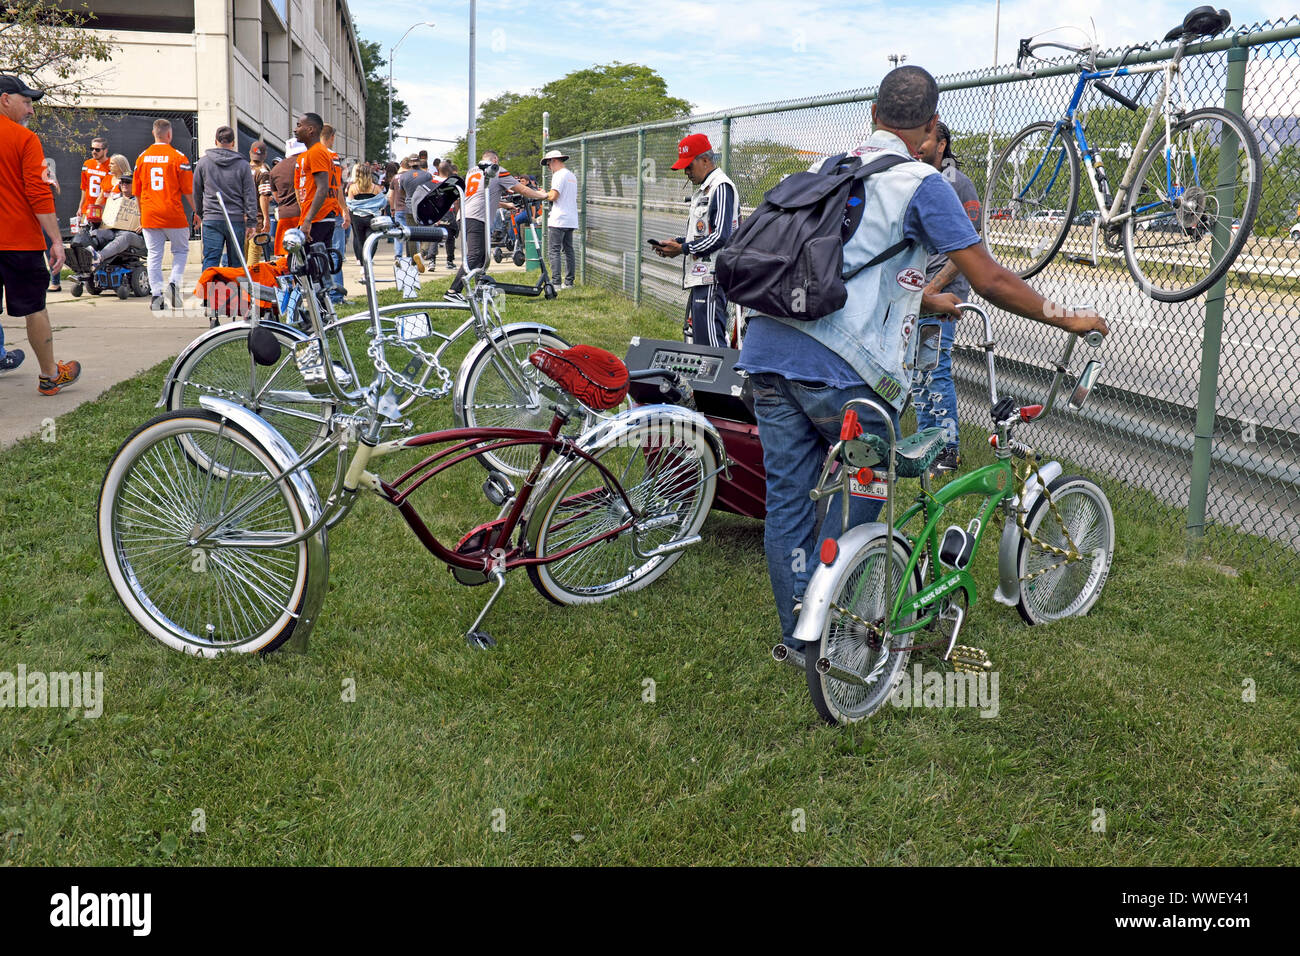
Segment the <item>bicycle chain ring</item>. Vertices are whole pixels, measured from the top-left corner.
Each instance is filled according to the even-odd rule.
[[[1103,244],[1108,251],[1117,253],[1123,251],[1123,229],[1122,224],[1114,224],[1104,227],[1103,234]]]

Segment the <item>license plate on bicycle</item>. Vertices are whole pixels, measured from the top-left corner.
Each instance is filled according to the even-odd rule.
[[[870,483],[865,485],[858,480],[854,475],[850,480],[850,495],[856,497],[861,497],[884,501],[888,498],[888,485],[886,479],[875,477]]]

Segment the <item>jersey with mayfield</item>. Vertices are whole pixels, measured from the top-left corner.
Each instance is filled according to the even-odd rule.
[[[136,161],[132,185],[133,194],[139,198],[141,227],[147,229],[166,229],[189,228],[189,221],[184,208],[182,197],[193,193],[193,167],[188,157],[168,144],[155,143],[144,151]]]
[[[110,160],[106,159],[101,160],[89,159],[83,163],[80,188],[85,197],[78,210],[78,216],[85,218],[91,207],[101,206],[109,193],[109,187],[112,180]]]
[[[335,166],[328,150],[318,142],[297,158],[295,188],[301,212],[299,217],[305,217],[309,211],[317,189],[315,175],[324,172],[327,176],[327,195],[310,221],[313,223],[341,215],[337,197],[338,191],[334,184]]]

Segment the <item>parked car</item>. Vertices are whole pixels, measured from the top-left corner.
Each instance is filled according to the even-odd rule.
[[[1300,223],[1297,223],[1291,226],[1288,234],[1290,239],[1294,241],[1300,241]]]
[[[1034,212],[1028,217],[1028,221],[1040,223],[1056,223],[1065,222],[1065,214],[1064,210],[1058,209],[1047,209],[1045,210],[1038,210]]]
[[[989,220],[1012,220],[1014,217],[1011,209],[1006,207],[990,209]],[[1300,229],[1299,224],[1296,229]]]
[[[1097,210],[1086,210],[1076,215],[1071,221],[1073,225],[1090,226],[1100,215]]]
[[[1137,224],[1137,229],[1144,231],[1171,232],[1180,233],[1186,232],[1179,224],[1173,212],[1163,214],[1153,219],[1142,221]]]

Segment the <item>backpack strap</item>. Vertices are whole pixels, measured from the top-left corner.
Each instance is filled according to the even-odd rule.
[[[853,173],[853,178],[860,181],[905,162],[913,162],[910,158],[894,153],[888,153],[867,164]],[[867,262],[855,268],[842,273],[842,279],[848,281],[865,269],[873,267],[894,257],[914,244],[912,240],[905,238],[887,248]]]

